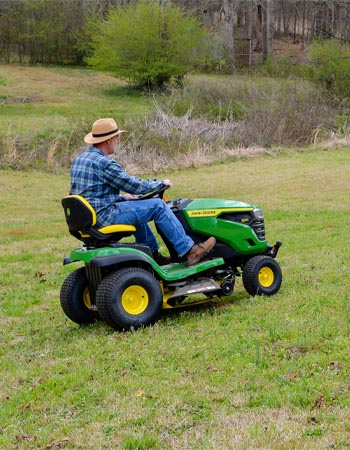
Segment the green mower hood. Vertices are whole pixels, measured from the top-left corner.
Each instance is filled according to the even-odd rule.
[[[254,253],[261,253],[267,248],[268,243],[265,237],[263,213],[260,207],[237,201],[207,198],[202,198],[191,201],[183,210],[186,220],[193,231],[209,236],[213,236],[232,247],[239,253],[243,255],[248,255]]]

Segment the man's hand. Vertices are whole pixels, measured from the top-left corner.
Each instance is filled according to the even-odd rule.
[[[132,200],[137,198],[139,196],[132,194],[127,193],[125,194],[124,195],[125,200]]]
[[[172,188],[173,187],[173,183],[168,179],[164,179],[163,182],[168,188]]]

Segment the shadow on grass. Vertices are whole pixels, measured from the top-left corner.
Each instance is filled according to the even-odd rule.
[[[212,314],[213,312],[218,313],[220,310],[224,312],[227,308],[234,305],[238,305],[247,300],[248,295],[243,291],[236,294],[227,297],[223,297],[220,299],[209,299],[197,304],[193,303],[184,304],[180,306],[173,309],[163,309],[161,312],[161,316],[160,321],[163,318],[172,317],[175,315],[181,315],[181,313],[186,311],[191,312],[192,315],[197,313],[202,315],[203,313],[208,312],[208,315]]]
[[[210,316],[214,314],[223,316],[227,314],[230,307],[235,306],[239,306],[242,302],[246,302],[249,297],[248,294],[243,291],[227,297],[223,297],[220,299],[209,299],[197,304],[189,303],[173,309],[163,309],[157,322],[165,328],[172,327],[176,324],[181,325],[186,322],[189,314],[192,318],[198,316],[198,319],[204,315]],[[114,334],[115,333],[120,334],[137,332],[138,330],[142,330],[149,327],[141,327],[136,330],[132,330],[124,332],[115,330],[101,320],[97,320],[91,324],[81,325],[75,324],[72,322],[67,322],[67,327],[64,332],[65,336],[65,340],[74,341],[77,336],[98,336]]]

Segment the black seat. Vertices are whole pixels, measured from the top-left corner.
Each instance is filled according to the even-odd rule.
[[[95,242],[103,243],[110,242],[116,242],[125,237],[132,235],[137,230],[133,225],[121,224],[112,224],[98,229],[94,228],[97,222],[96,213],[94,209],[86,199],[79,195],[70,195],[63,198],[61,202],[63,207],[69,231],[73,236],[87,244],[92,244]]]

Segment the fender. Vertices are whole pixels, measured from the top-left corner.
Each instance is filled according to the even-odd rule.
[[[129,253],[130,254],[118,254],[106,256],[98,256],[92,259],[90,263],[92,265],[99,268],[103,267],[110,266],[126,262],[130,265],[134,262],[141,262],[151,266],[149,257],[137,254],[133,254]]]
[[[149,249],[146,245],[124,244],[117,244],[112,246],[106,247],[92,248],[88,249],[85,246],[72,250],[70,255],[64,258],[63,265],[69,264],[73,262],[81,261],[87,264],[91,263],[94,259],[103,259],[116,257],[117,258],[129,257],[129,260],[136,260],[146,262],[152,265],[153,260]],[[109,264],[107,263],[103,265],[98,263],[97,267],[102,267]],[[124,261],[120,260],[118,261],[122,262]]]

